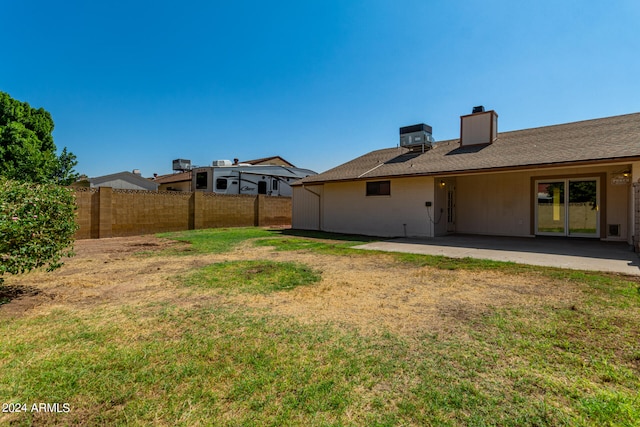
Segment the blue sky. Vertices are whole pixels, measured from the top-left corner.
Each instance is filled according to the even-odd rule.
[[[173,158],[188,158],[196,165],[207,165],[218,159],[249,159],[279,155],[297,165],[321,172],[373,150],[398,145],[398,127],[424,122],[432,126],[436,141],[458,137],[461,115],[468,114],[476,104],[498,112],[500,132],[630,113],[640,111],[640,2],[633,0],[605,2],[565,0],[525,2],[502,0],[411,1],[407,0],[213,1],[34,1],[2,0],[0,6],[2,50],[0,54],[0,91],[50,111],[56,124],[54,139],[60,151],[65,146],[78,157],[77,172],[95,176],[139,168],[145,176],[170,173]]]

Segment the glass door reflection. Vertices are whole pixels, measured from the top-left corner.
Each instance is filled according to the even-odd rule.
[[[566,210],[565,207],[565,181],[555,181],[553,182],[539,182],[537,186],[537,226],[536,230],[538,234],[565,235]]]
[[[570,180],[568,186],[569,229],[569,235],[573,235],[587,237],[594,237],[598,235],[598,219],[599,213],[597,180],[593,179],[587,180]]]

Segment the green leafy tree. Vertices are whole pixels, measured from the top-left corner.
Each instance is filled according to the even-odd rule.
[[[57,164],[53,175],[54,181],[60,185],[69,185],[76,181],[79,177],[79,174],[73,169],[77,164],[76,157],[73,153],[67,152],[67,148],[65,147],[57,160]]]
[[[77,175],[72,168],[77,164],[75,156],[64,149],[58,158],[52,135],[54,124],[50,114],[42,108],[36,109],[24,102],[18,101],[0,91],[0,284],[5,273],[18,274],[43,266],[51,270],[59,267],[64,256],[71,255],[74,234],[77,229],[74,212],[76,208],[73,192],[59,185],[68,185],[74,181]]]
[[[6,273],[17,274],[26,272],[39,267],[46,266],[50,272],[63,264],[59,261],[64,257],[72,255],[73,236],[78,227],[75,221],[75,212],[76,206],[73,191],[54,184],[43,184],[19,182],[0,177],[0,285],[3,280],[2,276]]]
[[[0,174],[6,178],[39,183],[51,182],[67,185],[73,182],[77,176],[73,168],[77,164],[75,155],[64,149],[58,158],[52,134],[54,127],[54,123],[50,113],[42,108],[34,109],[29,104],[14,99],[6,93],[0,91]]]

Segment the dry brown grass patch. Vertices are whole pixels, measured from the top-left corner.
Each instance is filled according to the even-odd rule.
[[[388,255],[348,256],[326,255],[308,251],[278,252],[269,247],[256,247],[247,241],[229,253],[198,255],[157,255],[158,251],[184,244],[149,236],[77,241],[76,254],[59,270],[51,273],[39,272],[8,278],[7,285],[27,289],[36,289],[38,293],[18,298],[0,308],[0,316],[14,317],[61,307],[89,308],[97,305],[145,303],[151,301],[170,301],[182,306],[202,303],[207,292],[181,289],[172,278],[194,268],[221,261],[263,259],[300,262],[322,272],[322,280],[315,285],[264,295],[238,295],[227,297],[229,301],[255,308],[269,309],[275,313],[294,317],[303,322],[335,322],[348,325],[367,331],[389,330],[409,335],[447,331],[455,328],[461,322],[468,322],[496,308],[579,304],[580,295],[575,286],[564,283],[560,286],[551,280],[530,275],[513,276],[499,271],[440,270],[432,267],[418,267],[399,264]]]

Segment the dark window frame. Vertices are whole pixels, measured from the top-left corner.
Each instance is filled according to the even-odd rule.
[[[390,186],[390,180],[386,180],[384,181],[376,181],[366,182],[366,197],[373,196],[391,196]]]
[[[196,189],[207,189],[208,187],[208,173],[207,171],[203,171],[201,172],[197,172],[196,175],[195,179],[196,183]]]
[[[228,180],[225,178],[217,178],[216,181],[216,190],[227,190],[228,188]]]

